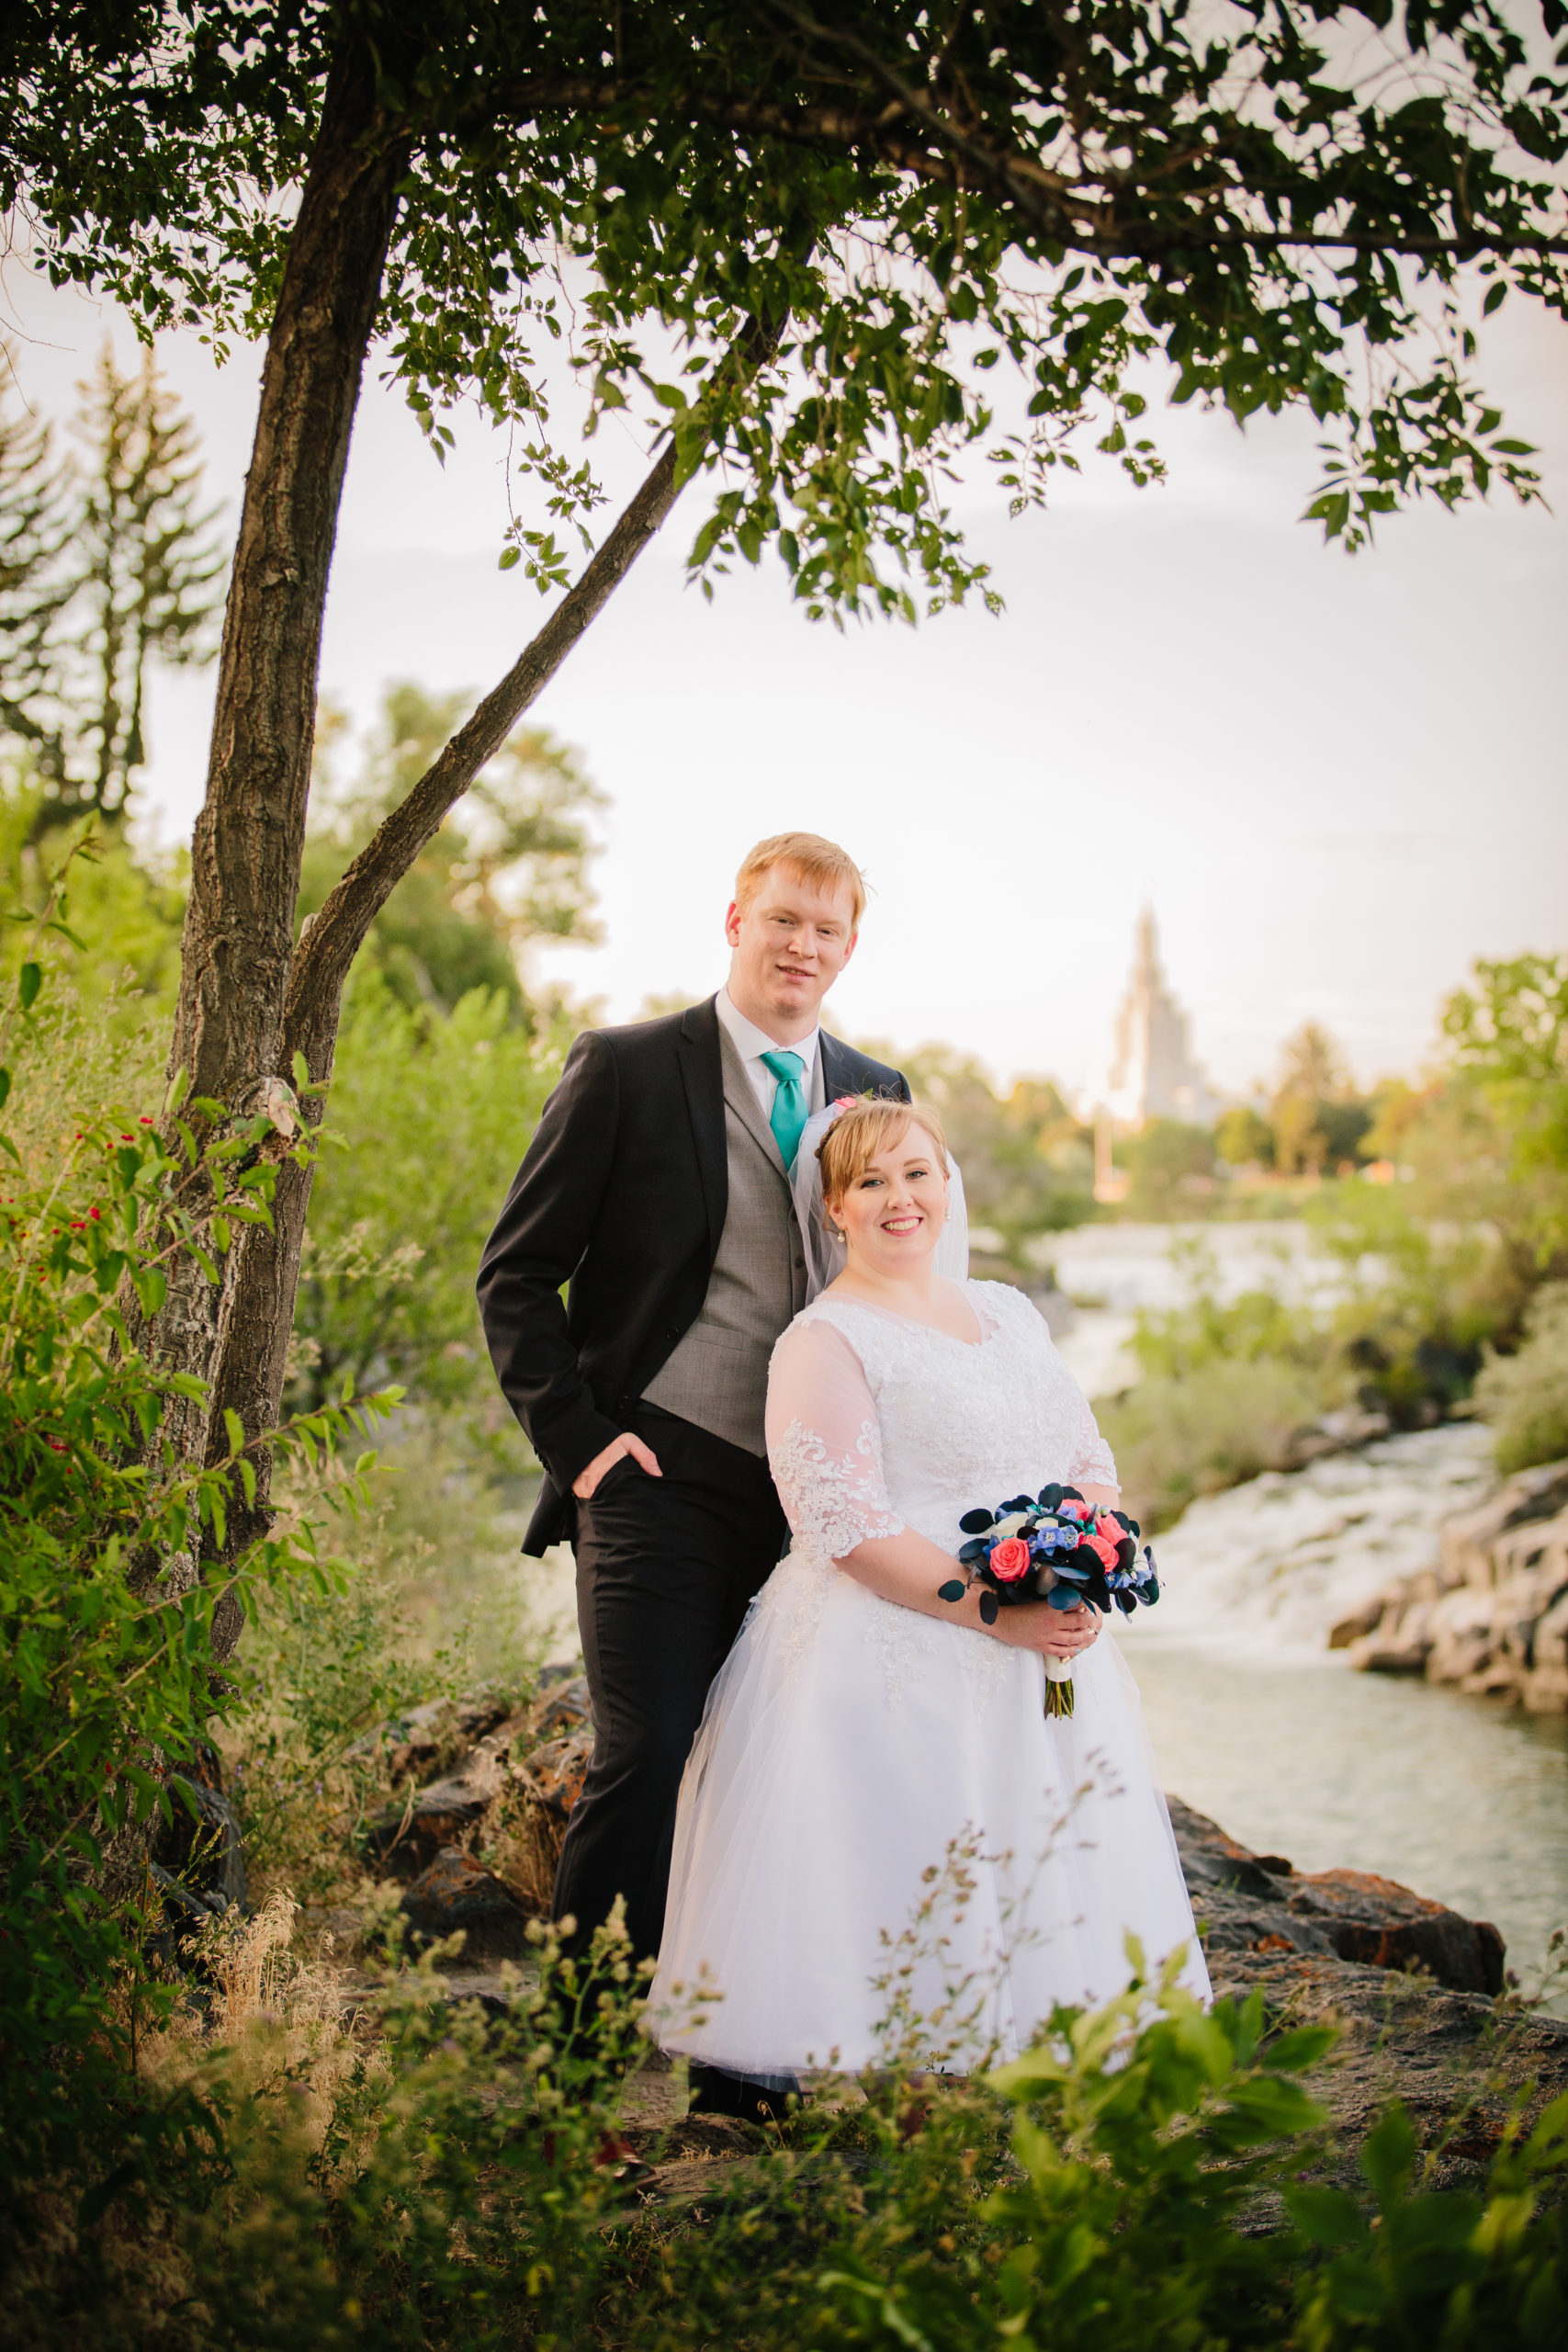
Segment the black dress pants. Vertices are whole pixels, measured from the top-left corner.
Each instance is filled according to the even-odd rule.
[[[663,1475],[654,1479],[628,1456],[613,1465],[591,1499],[575,1503],[578,1614],[596,1734],[592,1760],[567,1830],[554,1888],[553,1916],[576,1922],[565,1948],[581,1954],[619,1895],[625,1897],[626,1927],[637,1958],[656,1956],[662,1932],[678,1789],[711,1682],[735,1638],[749,1602],[770,1575],[784,1548],[788,1528],[765,1461],[659,1408],[642,1402],[627,1424],[654,1452]]]

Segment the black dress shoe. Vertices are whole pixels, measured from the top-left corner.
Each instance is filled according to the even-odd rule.
[[[789,2091],[747,2078],[731,2075],[695,2061],[689,2064],[690,2113],[726,2117],[760,2124],[783,2121],[787,2119]]]

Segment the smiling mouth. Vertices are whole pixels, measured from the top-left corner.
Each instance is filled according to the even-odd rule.
[[[914,1215],[882,1221],[882,1229],[886,1232],[896,1235],[907,1234],[919,1228],[924,1222],[923,1216]]]

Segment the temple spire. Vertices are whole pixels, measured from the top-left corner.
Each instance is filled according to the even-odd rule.
[[[1135,933],[1134,981],[1156,988],[1161,979],[1158,959],[1156,925],[1152,905],[1145,902],[1138,917]]]
[[[1220,1108],[1205,1075],[1191,1050],[1188,1018],[1168,985],[1160,967],[1156,920],[1152,905],[1145,903],[1135,921],[1133,968],[1116,1021],[1115,1046],[1107,1095],[1108,1111],[1121,1127],[1138,1130],[1151,1118],[1168,1118],[1206,1125]]]

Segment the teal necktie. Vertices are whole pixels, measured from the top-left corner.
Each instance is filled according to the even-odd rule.
[[[786,1170],[792,1170],[809,1110],[802,1080],[806,1066],[803,1057],[791,1050],[780,1049],[762,1053],[761,1059],[777,1081],[769,1121]]]

